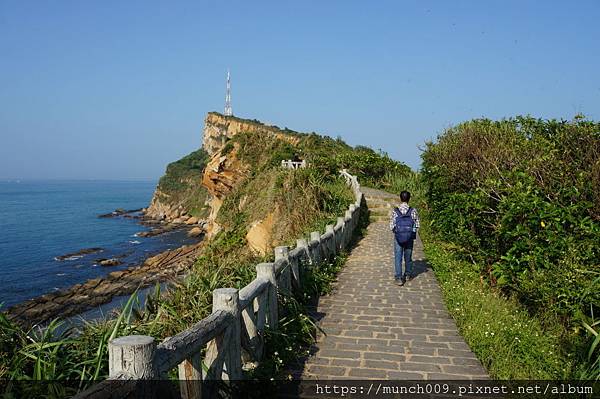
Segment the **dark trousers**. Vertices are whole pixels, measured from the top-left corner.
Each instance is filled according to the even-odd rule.
[[[412,274],[413,268],[412,254],[413,248],[414,240],[410,240],[410,241],[401,245],[400,246],[394,237],[394,252],[395,256],[394,271],[395,278],[398,279],[405,277]],[[404,258],[404,273],[402,273],[402,261]]]

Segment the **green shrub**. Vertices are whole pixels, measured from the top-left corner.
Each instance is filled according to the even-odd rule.
[[[158,188],[165,193],[171,194],[185,189],[188,180],[201,177],[207,162],[209,160],[208,155],[204,149],[200,149],[191,153],[177,161],[171,163],[167,166],[165,174],[159,179]]]
[[[426,184],[427,201],[435,228],[449,240],[459,245],[462,253],[481,266],[479,272],[492,285],[515,297],[535,315],[550,325],[557,322],[564,327],[565,345],[577,345],[581,340],[577,333],[583,320],[600,312],[600,246],[600,180],[600,125],[577,117],[572,121],[538,120],[526,116],[501,121],[477,120],[463,123],[444,132],[435,143],[429,142],[423,156],[423,177]]]

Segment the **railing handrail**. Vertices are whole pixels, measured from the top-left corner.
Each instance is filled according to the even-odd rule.
[[[242,379],[242,359],[256,362],[261,359],[264,347],[264,330],[266,326],[276,329],[278,324],[277,292],[291,293],[300,286],[301,265],[313,267],[325,259],[332,258],[349,244],[359,219],[364,200],[357,178],[342,169],[341,174],[352,189],[355,196],[355,202],[349,206],[343,217],[338,217],[336,225],[328,225],[323,233],[311,232],[309,241],[304,238],[296,240],[296,248],[291,250],[286,246],[275,247],[275,261],[271,263],[261,263],[256,266],[257,277],[241,289],[221,288],[213,291],[213,310],[211,314],[194,325],[172,337],[168,337],[156,346],[152,337],[142,336],[128,336],[115,339],[109,342],[109,378],[79,394],[75,398],[99,398],[109,388],[128,389],[123,381],[135,379],[164,379],[169,370],[178,366],[182,397],[193,398],[201,396],[201,379]],[[200,351],[207,344],[205,360],[200,359]]]
[[[189,358],[199,351],[196,348],[202,347],[215,338],[225,330],[232,320],[232,315],[222,310],[219,310],[212,313],[207,317],[201,320],[193,326],[181,332],[176,335],[165,339],[157,346],[156,351],[155,360],[159,375],[163,375],[185,360]]]
[[[239,293],[240,308],[243,309],[247,308],[248,304],[264,292],[264,290],[268,288],[269,282],[267,279],[257,277],[251,282],[240,290]]]

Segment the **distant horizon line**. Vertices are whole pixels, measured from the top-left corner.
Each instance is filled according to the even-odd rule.
[[[8,178],[0,177],[0,182],[8,183],[12,183],[30,181],[158,181],[160,178],[150,177],[143,177],[135,178],[137,177],[125,178],[80,178],[58,177],[14,177]]]

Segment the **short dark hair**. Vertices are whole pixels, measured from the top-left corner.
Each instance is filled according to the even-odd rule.
[[[406,202],[406,203],[410,201],[411,196],[410,192],[406,191],[402,191],[400,194],[400,198],[402,202]]]

